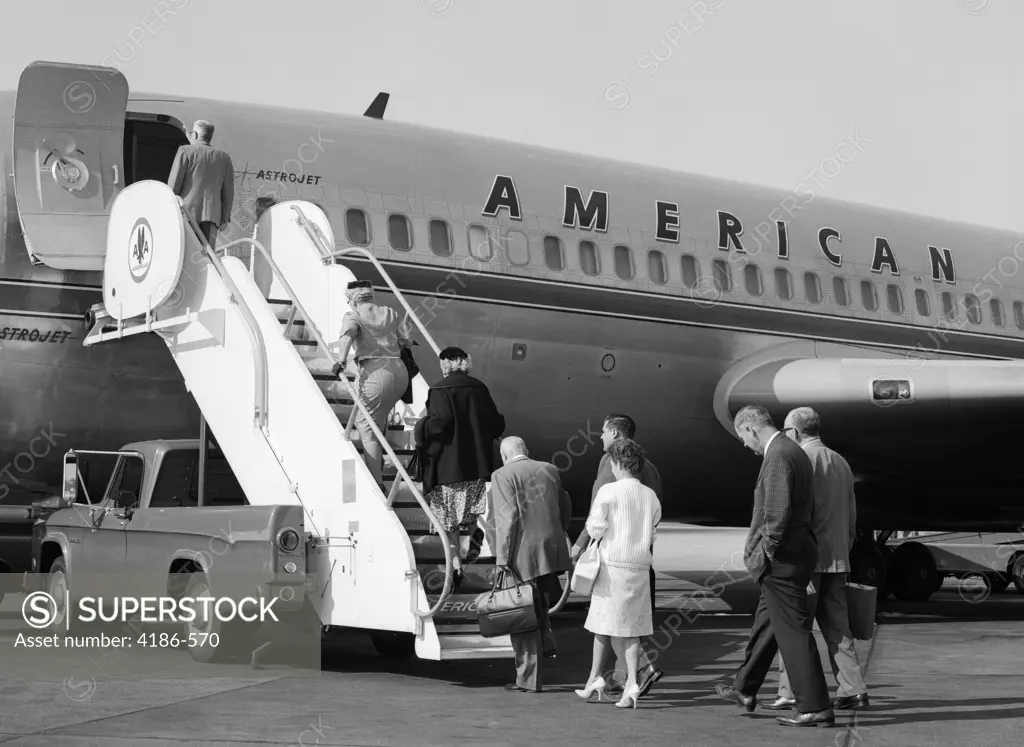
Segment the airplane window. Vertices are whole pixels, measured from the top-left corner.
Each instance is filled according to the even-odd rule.
[[[616,273],[620,279],[626,280],[630,280],[634,278],[633,260],[631,251],[629,247],[621,245],[614,246],[614,264]]]
[[[352,208],[346,211],[346,229],[348,238],[351,243],[358,246],[366,246],[369,242],[369,234],[366,214],[363,210]]]
[[[429,243],[431,251],[438,256],[451,256],[452,252],[451,239],[450,233],[448,225],[444,220],[436,219],[432,219],[429,223]]]
[[[682,255],[681,259],[682,275],[683,284],[688,288],[692,289],[696,286],[700,278],[699,266],[696,257],[689,255]]]
[[[822,300],[822,292],[819,278],[816,273],[810,272],[804,272],[804,282],[805,294],[808,301],[813,304],[819,304]]]
[[[715,259],[713,262],[713,278],[716,289],[722,292],[727,292],[731,291],[732,281],[730,268],[727,262],[721,259]]]
[[[904,310],[901,288],[895,284],[889,284],[887,287],[887,298],[889,311],[895,314],[902,315]]]
[[[560,271],[564,269],[564,260],[561,240],[555,236],[545,236],[544,241],[545,262],[549,268],[556,271]]]
[[[470,254],[474,259],[485,262],[491,260],[493,256],[493,248],[491,242],[490,235],[485,227],[473,224],[468,227],[468,241]]]
[[[761,296],[763,292],[762,279],[759,267],[749,262],[744,267],[744,277],[747,294],[757,297]]]
[[[971,323],[976,325],[981,324],[982,318],[981,306],[977,296],[970,294],[966,294],[964,300],[968,319]]]
[[[1013,303],[1013,308],[1015,317],[1015,321],[1018,328],[1024,330],[1024,304],[1018,300]]]
[[[956,320],[956,305],[954,297],[952,293],[947,291],[942,293],[942,301],[944,314],[948,320]]]
[[[845,307],[849,305],[849,298],[847,290],[847,286],[844,278],[840,277],[833,277],[833,290],[836,303],[841,306]]]
[[[1003,327],[1005,323],[1004,319],[1002,303],[998,299],[994,298],[990,300],[990,309],[994,324],[999,327]]]
[[[511,230],[506,233],[506,251],[508,259],[513,265],[520,266],[524,266],[528,264],[530,260],[529,253],[529,246],[527,237],[523,232]]]
[[[915,295],[918,314],[922,316],[930,316],[930,301],[928,293],[923,289],[915,289]]]
[[[871,311],[877,310],[877,301],[874,284],[869,280],[863,280],[861,283],[861,290],[862,304],[866,310]]]
[[[790,300],[793,296],[791,281],[791,277],[789,271],[784,268],[776,268],[774,272],[776,292],[777,296],[782,300]]]
[[[659,284],[665,284],[667,281],[667,267],[665,257],[661,251],[651,249],[648,253],[648,273],[651,280]]]
[[[588,275],[595,276],[600,273],[600,264],[598,251],[594,242],[587,240],[580,240],[579,245],[580,264],[583,272]]]
[[[389,242],[391,247],[398,251],[410,251],[412,247],[412,234],[408,218],[401,214],[391,214],[388,219]]]

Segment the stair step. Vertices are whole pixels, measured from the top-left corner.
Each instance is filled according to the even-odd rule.
[[[512,658],[514,654],[509,637],[485,638],[480,635],[439,635],[439,640],[441,647],[441,661],[493,658]]]
[[[492,589],[497,569],[492,558],[490,562],[478,563],[464,563],[462,567],[464,577],[459,588],[459,596],[474,596]],[[441,564],[417,564],[426,594],[436,596],[442,592],[445,578],[445,566]]]
[[[430,534],[428,530],[408,530],[408,534],[417,564],[443,564],[445,560],[444,544],[446,540],[435,534]],[[464,531],[461,536],[461,554],[463,558],[468,559],[463,561],[466,566],[476,563],[493,563],[493,555],[478,557],[480,547],[473,547],[473,532]]]

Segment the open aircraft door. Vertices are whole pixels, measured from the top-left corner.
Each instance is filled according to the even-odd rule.
[[[123,138],[129,86],[124,76],[114,68],[35,61],[23,71],[18,85],[13,133],[14,177],[17,204],[27,248],[35,260],[55,269],[103,271],[109,210],[117,193],[124,187]]]

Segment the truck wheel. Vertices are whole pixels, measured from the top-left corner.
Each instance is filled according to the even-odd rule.
[[[886,553],[872,542],[866,542],[858,540],[852,549],[851,556],[851,582],[876,587],[879,601],[884,598],[883,591],[886,587],[887,571],[887,562]]]
[[[894,561],[896,568],[893,590],[898,600],[919,602],[928,600],[936,590],[938,570],[933,556],[927,547],[917,542],[905,542],[898,547],[894,555]]]
[[[254,631],[252,626],[240,621],[223,622],[212,613],[204,620],[202,611],[196,604],[195,617],[193,621],[183,623],[185,644],[194,660],[203,663],[212,663],[225,661],[251,653],[251,643]],[[208,580],[203,572],[191,573],[183,596],[195,599],[212,596]]]
[[[1019,593],[1024,594],[1024,554],[1022,554],[1017,556],[1012,565],[1010,573],[1014,585]]]
[[[396,660],[407,659],[415,654],[415,638],[414,634],[388,631],[371,633],[371,639],[375,649],[381,657],[390,660]]]
[[[47,583],[47,592],[52,598],[56,606],[56,616],[51,624],[52,628],[61,628],[65,626],[65,619],[68,612],[65,606],[69,585],[65,559],[58,556],[51,565]]]

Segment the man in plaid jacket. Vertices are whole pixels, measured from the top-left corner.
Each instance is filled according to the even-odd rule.
[[[790,726],[833,725],[835,720],[817,646],[812,633],[812,616],[808,606],[807,591],[817,560],[817,545],[811,527],[811,514],[813,503],[813,471],[809,458],[799,446],[776,429],[767,410],[759,406],[749,406],[740,410],[734,420],[734,428],[746,447],[763,456],[762,467],[755,487],[752,519],[744,553],[745,566],[760,587],[761,593],[743,663],[737,673],[732,686],[720,684],[715,687],[719,695],[738,704],[749,712],[756,708],[756,695],[780,649],[785,662],[796,701],[797,713],[792,717],[777,716],[779,723]]]

